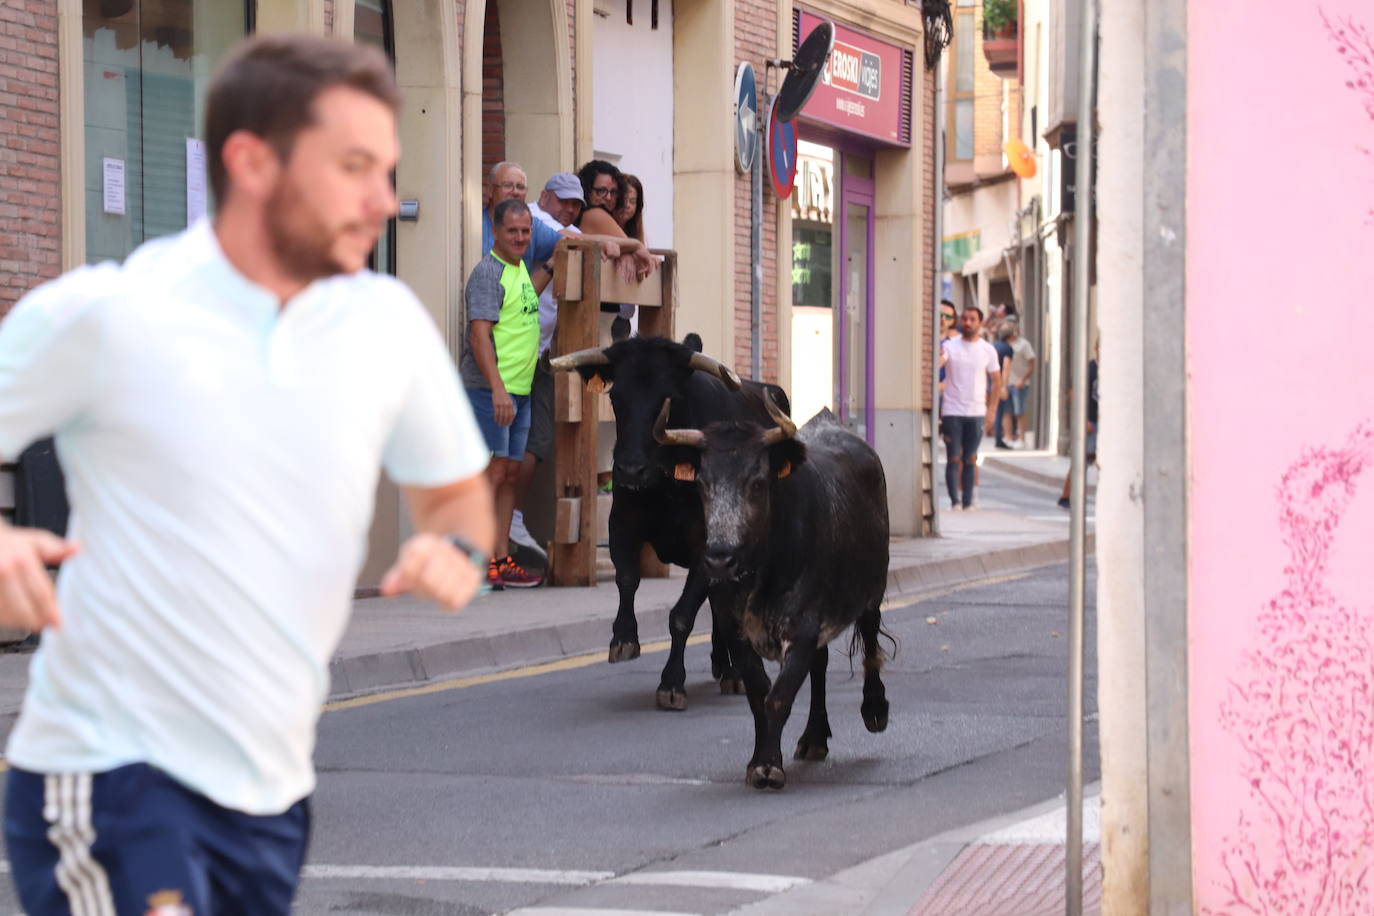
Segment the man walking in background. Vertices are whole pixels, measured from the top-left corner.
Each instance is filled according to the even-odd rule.
[[[1030,381],[1037,366],[1036,353],[1031,344],[1022,336],[1019,319],[1013,317],[1006,319],[1005,325],[1011,328],[1013,333],[1008,341],[1012,349],[1012,355],[1008,385],[1011,408],[1013,444],[1017,447],[1024,447],[1024,424]]]
[[[943,404],[942,435],[946,444],[946,481],[952,509],[970,509],[973,503],[977,454],[988,412],[988,398],[1000,399],[1001,387],[998,355],[992,345],[981,338],[983,312],[974,305],[964,308],[959,337],[946,339],[942,344],[940,364],[945,376]]]

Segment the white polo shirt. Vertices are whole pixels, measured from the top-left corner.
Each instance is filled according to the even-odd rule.
[[[312,790],[315,728],[328,685],[328,663],[350,616],[353,584],[364,558],[379,465],[399,484],[430,488],[481,473],[489,455],[437,329],[414,295],[396,279],[366,272],[316,281],[281,309],[273,294],[247,280],[226,260],[207,221],[178,235],[144,244],[124,263],[79,269],[30,293],[0,325],[0,455],[11,460],[33,440],[55,432],[73,511],[68,535],[83,547],[61,570],[57,592],[64,627],[45,633],[31,666],[29,690],[6,753],[15,767],[38,772],[99,772],[137,761],[153,764],[220,805],[253,814],[279,814]]]

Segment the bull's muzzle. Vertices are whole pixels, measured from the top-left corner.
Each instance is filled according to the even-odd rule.
[[[737,578],[739,574],[738,554],[734,549],[717,545],[708,545],[703,556],[703,569],[711,580],[729,580]]]

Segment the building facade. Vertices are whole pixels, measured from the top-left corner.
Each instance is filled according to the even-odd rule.
[[[883,91],[908,92],[900,144],[836,135],[852,170],[863,170],[873,195],[865,219],[873,239],[863,257],[866,318],[860,430],[884,452],[892,482],[894,532],[924,531],[920,434],[929,412],[927,346],[931,260],[928,238],[934,204],[924,175],[933,85],[919,59],[923,28],[919,8],[894,0],[823,0],[805,7],[761,0],[186,0],[18,0],[0,9],[0,312],[37,284],[81,264],[123,256],[147,238],[179,230],[214,206],[205,188],[201,109],[206,85],[227,48],[246,33],[289,28],[374,42],[391,53],[406,102],[398,124],[404,153],[394,179],[413,216],[393,222],[375,256],[376,269],[394,272],[414,289],[459,355],[463,280],[480,257],[482,184],[486,170],[500,159],[519,161],[529,174],[532,198],[549,174],[600,156],[644,181],[647,242],[679,252],[679,332],[699,332],[708,352],[787,387],[792,376],[792,244],[792,204],[765,186],[759,274],[752,259],[750,180],[734,167],[733,77],[741,60],[769,78],[760,89],[776,93],[783,72],[767,62],[790,58],[802,16],[824,17],[899,52]],[[406,531],[398,494],[381,483],[371,559],[362,579],[375,578]],[[751,283],[761,285],[760,308],[752,309]]]

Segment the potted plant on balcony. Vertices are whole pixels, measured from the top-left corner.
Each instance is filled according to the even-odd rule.
[[[1005,79],[1014,79],[1018,69],[1019,41],[1017,34],[1018,0],[983,0],[983,51],[991,72]]]
[[[984,18],[983,23],[986,38],[1002,39],[1015,37],[1018,14],[1017,4],[1016,0],[985,0],[983,7]]]

